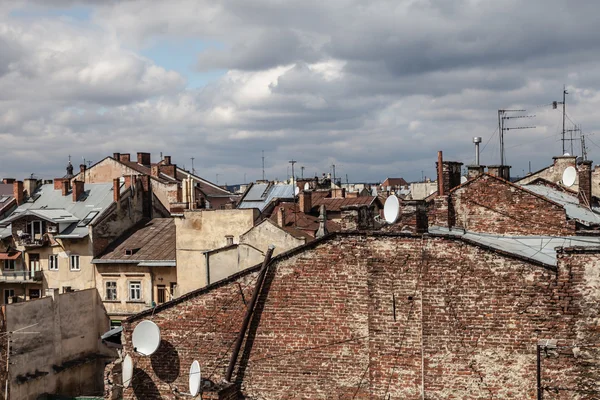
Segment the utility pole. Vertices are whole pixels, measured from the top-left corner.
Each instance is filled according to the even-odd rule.
[[[219,175],[217,172],[216,177],[216,183],[218,186],[219,180]]]
[[[262,179],[264,182],[265,178],[265,165],[264,161],[265,159],[264,154],[264,150],[262,150]]]
[[[504,131],[515,130],[528,129],[535,128],[535,126],[525,126],[515,127],[511,128],[505,127],[505,121],[511,119],[528,118],[532,118],[536,115],[527,116],[529,115],[513,116],[508,116],[507,113],[516,112],[523,112],[527,111],[523,109],[519,110],[515,110],[501,109],[498,112],[499,136],[500,140],[500,165],[505,165],[506,159],[505,161],[504,140]]]
[[[562,153],[563,155],[566,151],[565,146],[565,128],[566,106],[566,94],[568,94],[564,85],[563,86],[563,101],[561,102],[554,101],[552,104],[553,105],[553,109],[557,109],[558,104],[562,104],[563,108],[562,123]]]
[[[580,126],[581,142],[582,157],[584,161],[587,160],[587,148],[585,142],[585,136]]]
[[[297,219],[296,200],[296,188],[294,170],[294,164],[298,161],[292,160],[288,161],[291,165],[292,169],[292,187],[294,199],[294,227],[298,226],[297,225]]]
[[[304,175],[303,177],[305,167],[303,166],[301,166],[301,179],[304,179]]]

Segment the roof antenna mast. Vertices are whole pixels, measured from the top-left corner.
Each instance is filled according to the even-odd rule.
[[[521,109],[515,110],[503,109],[499,109],[498,112],[498,119],[499,129],[498,127],[500,142],[500,165],[506,165],[505,162],[504,133],[505,131],[514,130],[531,129],[536,127],[534,126],[528,126],[510,127],[505,127],[505,121],[510,119],[531,118],[535,117],[535,115],[524,115],[508,116],[507,113],[518,112],[524,112],[527,110]]]
[[[566,151],[565,146],[565,128],[566,106],[566,94],[569,94],[568,93],[564,84],[563,87],[563,101],[561,102],[553,101],[552,106],[553,104],[553,109],[557,109],[558,104],[562,104],[563,108],[562,125],[562,154],[564,155]]]

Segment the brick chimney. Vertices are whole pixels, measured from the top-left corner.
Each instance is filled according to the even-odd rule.
[[[62,196],[67,196],[70,189],[70,180],[67,178],[58,178],[54,179],[54,190],[61,190],[62,192]]]
[[[283,227],[285,226],[285,211],[284,207],[279,207],[277,211],[277,222],[278,226]]]
[[[464,163],[448,161],[443,161],[442,151],[438,151],[438,160],[436,164],[438,188],[438,196],[446,195],[455,187],[459,186],[461,182],[461,167]]]
[[[578,168],[578,173],[579,185],[578,196],[580,204],[589,207],[591,206],[592,188],[592,161],[586,160],[581,163]]]
[[[298,194],[299,201],[299,206],[300,212],[307,214],[311,212],[312,206],[312,192],[310,191],[303,191]]]
[[[164,156],[163,161],[164,159],[164,165],[171,165],[171,156]]]
[[[344,188],[333,188],[331,192],[331,197],[334,198],[345,198],[346,193]]]
[[[118,160],[121,162],[130,162],[130,154],[128,153],[124,153],[126,154],[120,154],[120,156]]]
[[[13,195],[16,201],[17,205],[19,205],[23,204],[24,200],[24,189],[23,182],[21,181],[14,181],[13,184]]]
[[[120,161],[120,153],[113,153],[113,159],[118,160],[116,161]]]
[[[491,165],[493,166],[488,166],[488,174],[510,181],[510,172],[511,166],[503,165]]]
[[[26,194],[27,197],[31,197],[36,190],[38,186],[39,182],[37,179],[31,178],[27,178],[29,179],[24,179],[24,187]]]
[[[468,179],[472,179],[477,177],[483,174],[486,166],[482,165],[470,165],[466,167],[468,171],[467,176]]]
[[[73,183],[72,198],[73,202],[77,202],[79,198],[84,192],[84,182],[82,181],[74,180]]]
[[[15,179],[13,178],[4,178],[3,181],[4,184],[13,184],[15,181]]]
[[[114,178],[113,181],[113,199],[117,204],[118,206],[120,203],[120,195],[121,197],[120,190],[120,178]]]
[[[151,166],[151,176],[156,177],[158,177],[160,172],[160,168],[158,164],[157,166],[156,164]]]
[[[151,165],[151,155],[150,153],[146,153],[138,152],[137,155],[137,162],[142,165],[149,166]]]
[[[159,164],[159,171],[164,174],[174,178],[176,178],[176,165],[168,163],[170,164],[167,165]]]
[[[374,228],[374,208],[366,205],[351,205],[341,207],[341,219],[340,223],[342,231],[367,230]]]

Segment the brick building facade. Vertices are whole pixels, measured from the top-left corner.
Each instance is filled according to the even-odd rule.
[[[536,399],[536,346],[539,341],[556,341],[559,348],[542,355],[542,385],[548,387],[544,399],[591,399],[598,395],[598,356],[590,344],[599,343],[598,322],[600,249],[561,249],[555,266],[444,235],[342,232],[336,233],[276,257],[272,260],[235,369],[233,381],[239,385],[240,395],[249,398],[293,398],[490,399]],[[204,395],[220,385],[260,267],[255,267],[131,318],[124,325],[124,352],[133,356],[136,366],[131,387],[124,392],[124,399],[181,398],[187,390],[189,366],[195,358],[201,363]],[[146,317],[161,326],[161,347],[151,358],[134,354],[130,340],[133,327]]]

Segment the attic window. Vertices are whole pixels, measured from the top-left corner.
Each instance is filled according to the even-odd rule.
[[[98,214],[100,212],[96,211],[90,211],[85,218],[79,222],[78,227],[84,227],[88,225]]]
[[[133,255],[139,251],[139,248],[126,248],[125,251],[125,255]]]

